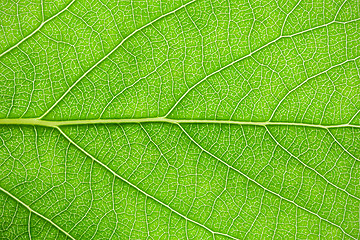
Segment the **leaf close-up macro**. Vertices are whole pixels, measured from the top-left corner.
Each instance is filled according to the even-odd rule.
[[[56,0],[0,0],[0,240],[41,239],[130,239],[192,239],[196,240],[269,239],[360,239],[360,0]]]

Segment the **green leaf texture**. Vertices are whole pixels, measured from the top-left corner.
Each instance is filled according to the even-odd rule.
[[[0,239],[294,239],[360,239],[360,2],[356,0],[191,0],[143,0],[55,0],[0,0]]]

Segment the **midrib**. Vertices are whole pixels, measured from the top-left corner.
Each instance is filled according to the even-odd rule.
[[[297,126],[310,127],[327,129],[331,128],[352,127],[356,128],[360,128],[360,125],[348,124],[327,125],[315,124],[301,123],[279,122],[259,122],[245,121],[223,120],[202,120],[180,119],[175,119],[160,117],[156,117],[152,118],[128,119],[100,119],[78,120],[74,120],[54,121],[44,120],[36,118],[29,118],[7,119],[0,119],[0,125],[32,125],[48,127],[56,127],[68,125],[75,125],[98,124],[109,124],[132,123],[160,123],[183,124],[187,123],[210,124],[230,124],[243,125],[266,126],[274,125]]]

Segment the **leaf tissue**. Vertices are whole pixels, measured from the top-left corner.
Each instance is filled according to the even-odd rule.
[[[360,0],[144,0],[17,0],[0,0],[0,239],[217,239],[360,239]]]

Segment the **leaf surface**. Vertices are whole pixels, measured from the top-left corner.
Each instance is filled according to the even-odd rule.
[[[360,3],[356,1],[211,1],[207,0],[171,1],[26,1],[0,3],[0,73],[0,239],[360,239]]]

